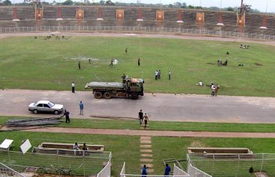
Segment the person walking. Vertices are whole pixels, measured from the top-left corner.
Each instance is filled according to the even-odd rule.
[[[138,66],[140,66],[140,58],[138,58]]]
[[[80,111],[80,115],[83,115],[84,105],[82,101],[80,101],[79,105]]]
[[[144,121],[144,130],[146,128],[148,123],[149,119],[147,115],[147,113],[145,113],[143,117]]]
[[[211,86],[211,96],[214,96],[215,94],[215,85],[213,83]]]
[[[140,123],[140,125],[141,125],[143,121],[143,113],[141,108],[138,114]]]
[[[79,60],[78,65],[78,69],[81,70],[81,64]]]
[[[129,49],[125,48],[125,54],[127,54],[128,50]]]
[[[65,115],[66,123],[70,123],[70,117],[69,116],[70,112],[68,112],[65,108],[65,111],[62,117],[64,117]]]
[[[171,72],[169,68],[168,75],[168,79],[171,80]]]
[[[158,70],[156,70],[155,73],[155,80],[159,79],[158,78]]]
[[[166,163],[165,174],[164,172],[165,177],[168,177],[169,177],[169,176],[171,169],[169,165],[167,164]],[[166,175],[167,175],[168,176],[166,176]]]
[[[159,68],[158,72],[158,76],[157,76],[159,80],[161,77],[161,70]]]
[[[113,67],[113,65],[114,59],[112,57],[111,60],[109,67]]]
[[[217,83],[217,86],[215,87],[215,91],[214,95],[217,96],[218,91],[220,87]]]
[[[73,81],[71,85],[72,89],[72,93],[75,93],[75,83]]]
[[[147,172],[147,168],[145,164],[142,169],[142,177],[148,177],[145,175],[149,174]]]

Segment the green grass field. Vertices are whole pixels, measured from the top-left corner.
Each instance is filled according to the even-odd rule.
[[[194,85],[200,81],[208,85],[211,81],[222,86],[218,94],[227,95],[264,96],[275,96],[275,92],[273,88],[273,66],[274,46],[265,44],[250,44],[250,48],[246,50],[239,48],[240,42],[229,42],[156,38],[122,37],[72,37],[65,40],[44,40],[42,36],[37,39],[33,37],[9,37],[0,39],[0,89],[8,88],[13,89],[66,90],[70,90],[70,85],[73,80],[76,84],[76,90],[83,90],[86,83],[92,81],[120,81],[122,73],[135,77],[143,78],[145,82],[145,92],[179,93],[194,94],[209,94],[210,89],[206,87],[199,87]],[[20,142],[28,137],[34,147],[45,141],[74,143],[74,142],[105,145],[107,151],[112,151],[113,155],[112,162],[112,175],[117,177],[124,161],[127,163],[126,172],[139,174],[140,170],[140,145],[138,136],[87,135],[47,133],[36,133],[13,131],[0,133],[0,141],[7,138],[14,139],[15,150],[19,150]],[[163,174],[164,166],[161,159],[174,158],[185,159],[187,146],[230,147],[247,147],[255,153],[274,153],[273,139],[223,138],[182,138],[152,137],[152,147],[154,159],[154,166],[155,174]],[[157,130],[192,131],[269,132],[274,132],[274,124],[238,124],[210,123],[150,122],[150,129]],[[133,129],[140,129],[136,121],[84,120],[74,120],[69,127],[92,128]],[[230,52],[228,66],[219,67],[215,64],[219,58],[225,61],[227,51]],[[161,80],[154,81],[154,72],[157,68],[162,70]],[[118,64],[109,68],[110,58],[118,58]],[[11,117],[0,117],[0,126],[4,122]],[[172,70],[172,80],[168,81],[168,69]],[[141,57],[141,67],[137,66],[137,57]],[[82,69],[79,70],[77,64],[80,60]],[[127,46],[128,54],[123,52]],[[60,127],[68,127],[68,125],[61,124]],[[88,59],[92,59],[89,65]],[[241,63],[245,66],[237,66]]]
[[[248,50],[239,48],[240,42],[231,42],[188,40],[180,39],[154,38],[126,37],[90,37],[71,37],[66,40],[44,40],[42,36],[35,40],[34,37],[8,37],[0,40],[0,87],[5,88],[55,90],[69,90],[72,80],[76,83],[76,90],[83,90],[86,83],[92,81],[120,81],[122,73],[126,73],[129,76],[143,78],[145,81],[145,92],[179,93],[194,94],[209,94],[209,87],[197,87],[195,84],[202,80],[206,85],[212,81],[221,86],[220,94],[227,95],[264,96],[275,96],[275,92],[273,88],[273,57],[275,53],[273,46],[261,44],[251,44]],[[227,51],[230,52],[228,66],[219,67],[215,64],[219,58],[225,61]],[[154,70],[161,69],[162,73],[161,80],[154,81]],[[118,59],[118,64],[113,67],[109,67],[110,58],[114,58]],[[168,69],[172,70],[172,80],[168,81]],[[137,67],[137,58],[141,57],[141,66]],[[77,64],[80,60],[82,69],[78,70]],[[125,54],[124,49],[128,47],[128,54]],[[90,57],[91,64],[87,61]],[[237,66],[242,63],[245,66]]]

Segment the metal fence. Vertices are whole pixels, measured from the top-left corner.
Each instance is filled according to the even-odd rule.
[[[198,155],[194,154],[187,155],[188,165],[188,173],[191,176],[196,176],[196,174],[202,174],[198,176],[207,177],[211,176],[216,177],[221,177],[225,176],[228,177],[232,176],[237,177],[250,177],[252,172],[264,172],[271,176],[275,176],[275,154],[238,154],[227,156],[216,155],[206,156],[202,154]]]
[[[25,177],[16,171],[12,169],[4,164],[0,162],[0,177],[3,177],[1,176],[6,177],[10,176],[17,177]]]
[[[27,172],[34,172],[40,167],[45,169],[53,167],[55,169],[59,169],[64,168],[65,171],[70,169],[75,171],[77,175],[86,176],[90,176],[97,175],[102,169],[104,164],[108,164],[110,161],[112,156],[110,152],[91,153],[83,155],[67,155],[65,154],[61,155],[51,154],[33,153],[29,153],[23,154],[18,151],[0,151],[0,161],[4,164],[16,171],[20,173]]]
[[[174,164],[173,170],[173,174],[169,175],[145,175],[143,176],[150,177],[190,177],[189,174],[188,174]],[[120,173],[120,177],[140,177],[144,175],[138,174],[127,174],[126,171],[126,163],[124,162]]]
[[[175,34],[182,34],[199,36],[203,36],[226,37],[234,37],[239,38],[239,37],[252,39],[263,40],[268,40],[275,41],[275,36],[256,33],[242,33],[231,31],[214,30],[196,29],[181,28],[181,27],[177,28],[159,27],[149,27],[127,26],[35,26],[33,27],[4,27],[0,28],[0,33],[15,33],[38,32],[53,32],[57,31],[62,32],[109,32],[132,33],[152,33]]]

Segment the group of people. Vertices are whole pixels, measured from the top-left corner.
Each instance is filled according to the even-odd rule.
[[[146,128],[149,120],[149,118],[147,114],[148,113],[143,113],[142,109],[141,108],[138,114],[139,119],[140,123],[141,126],[144,121],[144,130]]]
[[[156,70],[155,73],[155,80],[159,80],[161,77],[161,70],[159,69],[160,70]],[[171,71],[169,68],[168,73],[168,79],[171,80]]]
[[[83,143],[83,144],[82,148],[80,148],[77,142],[73,145],[73,148],[75,155],[80,155],[80,152],[78,152],[82,150],[84,155],[84,152],[86,154],[88,150],[88,145],[87,147],[86,143]],[[81,154],[82,156],[82,151]]]
[[[88,148],[86,144],[87,143],[83,143],[82,149],[80,149],[80,148],[77,142],[73,145],[73,149],[75,150],[84,150],[82,151],[88,150]]]
[[[218,91],[220,88],[219,84],[215,85],[212,81],[210,85],[211,91],[211,96],[217,96]]]
[[[240,44],[240,48],[245,49],[249,49],[250,46],[247,44]]]
[[[161,78],[161,70],[159,69],[160,70],[156,70],[155,73],[155,80],[157,80]]]
[[[61,116],[61,118],[65,116],[65,121],[66,123],[70,123],[70,115],[69,117],[70,113],[70,112],[65,109],[63,116]],[[79,107],[80,111],[79,115],[84,115],[83,111],[84,113],[84,104],[81,100],[79,103]]]
[[[228,58],[226,58],[225,62],[221,62],[223,61],[221,59],[217,60],[217,65],[220,66],[227,66],[228,62]]]
[[[166,175],[163,177],[169,177],[171,170],[170,166],[168,165],[170,164],[166,164],[164,175]],[[146,175],[148,174],[147,169],[148,168],[145,164],[142,169],[142,173],[141,171],[142,175],[142,177],[148,177]]]

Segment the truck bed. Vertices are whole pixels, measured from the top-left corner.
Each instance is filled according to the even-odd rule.
[[[91,83],[87,83],[85,87],[86,89],[89,88],[94,88],[92,89],[97,88],[110,88],[123,89],[123,83],[117,82],[89,82]]]

